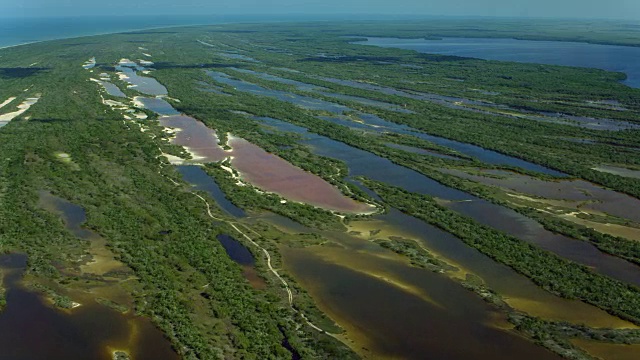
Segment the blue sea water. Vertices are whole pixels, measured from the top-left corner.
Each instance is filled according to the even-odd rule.
[[[508,61],[593,68],[626,73],[627,78],[623,83],[631,87],[640,88],[640,47],[606,45],[572,42],[519,40],[513,39],[477,38],[444,38],[440,40],[412,39],[386,38],[376,38],[370,37],[367,41],[357,42],[359,44],[413,50],[424,53],[469,57],[490,60]]]
[[[172,26],[220,23],[225,22],[239,22],[242,18],[205,16],[86,16],[82,17],[44,17],[22,18],[0,18],[0,47],[10,46],[33,42],[84,36]]]
[[[386,17],[378,15],[331,15],[313,14],[301,15],[297,14],[281,15],[158,15],[90,16],[58,17],[4,17],[0,12],[0,48],[32,42],[120,32],[185,25],[198,25],[249,22],[247,23],[292,21],[343,20],[356,20],[383,19]]]

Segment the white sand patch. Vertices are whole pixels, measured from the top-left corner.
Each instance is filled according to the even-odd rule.
[[[96,66],[96,59],[97,58],[93,57],[92,58],[85,62],[82,66],[83,68],[88,70],[91,69]]]
[[[168,134],[176,134],[183,130],[180,129],[178,128],[167,127],[163,127],[163,131]]]
[[[212,47],[216,47],[215,45],[199,40],[196,41],[206,46]]]
[[[186,160],[174,155],[163,153],[162,152],[162,156],[164,156],[168,160],[170,164],[175,165],[183,165],[186,161]]]
[[[130,116],[126,115],[124,115],[124,119],[128,120],[132,120],[132,118]]]
[[[120,107],[124,109],[125,109],[129,108],[124,104],[120,102],[112,100],[105,100],[102,102],[106,105],[113,107]]]
[[[231,133],[227,133],[227,141],[225,144],[225,146],[229,148],[228,150],[223,150],[226,152],[232,152],[233,150],[230,144],[231,141],[239,138],[234,137]],[[232,160],[233,158],[234,157],[229,158]]]
[[[169,100],[180,103],[181,101],[178,99],[170,97],[166,95],[160,95],[155,97],[158,98]]]
[[[220,165],[221,168],[226,171],[230,173],[234,179],[239,179],[238,175],[237,177],[235,170],[230,167],[228,167],[224,165]]]
[[[149,50],[148,49],[143,47],[138,47],[138,49],[145,51]]]
[[[139,108],[144,109],[145,107],[144,103],[141,101],[140,100],[141,97],[139,96],[137,96],[133,98],[133,103],[135,107]]]
[[[36,95],[36,97],[28,98],[18,106],[18,110],[14,112],[4,114],[0,115],[0,121],[10,121],[14,119],[16,117],[24,113],[32,106],[37,103],[40,98],[40,95]]]
[[[141,72],[145,75],[149,75],[151,72],[151,70],[145,70]]]
[[[115,109],[122,110],[127,110],[128,108],[128,106],[123,103],[117,101],[111,100],[106,100],[101,94],[102,103]]]
[[[235,174],[232,168],[222,165],[220,167],[224,170],[235,176]]]
[[[36,62],[29,65],[29,67],[30,67],[34,66],[38,64],[38,62]]]
[[[147,53],[141,53],[145,56],[147,57],[151,57],[153,56]]]
[[[16,99],[16,97],[11,97],[7,99],[7,100],[0,104],[0,108],[2,108],[10,103]]]
[[[181,129],[177,128],[164,127],[163,130],[163,132],[167,134],[171,140],[176,137],[177,134],[182,131]]]
[[[187,152],[191,155],[191,160],[194,161],[198,161],[206,159],[206,157],[202,156],[196,154],[193,148],[188,147],[184,147]]]
[[[148,117],[148,115],[144,113],[136,113],[134,116],[138,119],[143,120],[147,119]]]
[[[59,161],[70,166],[73,170],[78,171],[80,170],[80,166],[76,163],[74,162],[72,158],[68,153],[60,152],[55,152],[54,155]]]
[[[126,58],[122,58],[118,63],[120,65],[134,65],[136,64],[132,61]]]
[[[139,59],[139,63],[144,66],[151,66],[155,64],[151,61],[150,61]]]

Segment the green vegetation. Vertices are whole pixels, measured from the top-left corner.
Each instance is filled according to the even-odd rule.
[[[381,239],[373,240],[379,245],[401,255],[407,256],[410,260],[412,265],[430,270],[435,272],[454,271],[457,269],[456,268],[438,259],[427,250],[422,247],[417,243],[415,241],[398,237],[392,237],[388,240]]]
[[[399,188],[364,179],[363,183],[381,196],[386,203],[408,214],[423,220],[457,236],[468,245],[473,247],[497,261],[510,267],[531,279],[540,286],[563,297],[585,301],[623,318],[640,324],[640,289],[594,273],[586,267],[568,261],[508,235],[478,223],[438,204],[429,196],[410,193]]]
[[[103,298],[96,298],[96,302],[103,305],[108,307],[121,313],[127,313],[129,310],[129,308],[123,305],[117,303],[111,300]]]
[[[49,287],[39,284],[34,284],[33,289],[45,295],[45,297],[49,299],[53,304],[55,306],[62,309],[72,309],[74,306],[74,302],[68,296],[62,295],[57,292],[53,289]]]
[[[503,190],[444,173],[442,169],[506,169],[546,179],[551,177],[516,167],[490,165],[446,147],[408,135],[343,126],[318,118],[328,114],[218,84],[203,71],[209,68],[269,88],[331,101],[427,133],[480,146],[549,167],[640,198],[640,180],[590,170],[598,165],[640,166],[636,149],[640,147],[640,131],[599,131],[499,114],[498,105],[510,106],[513,111],[548,111],[640,122],[640,91],[618,84],[623,75],[597,70],[476,60],[354,45],[345,36],[387,36],[410,37],[466,36],[569,40],[640,46],[640,34],[631,26],[609,23],[588,24],[599,29],[584,36],[585,23],[564,24],[551,21],[514,26],[508,21],[473,20],[461,28],[456,20],[376,24],[372,23],[234,25],[182,28],[169,32],[154,31],[55,41],[1,50],[0,102],[11,96],[19,97],[1,112],[13,110],[22,99],[41,93],[41,101],[0,131],[0,251],[20,251],[29,255],[29,280],[63,309],[73,306],[63,290],[107,284],[107,278],[83,273],[77,263],[89,246],[66,231],[58,217],[38,207],[38,191],[47,190],[84,208],[89,218],[84,226],[106,238],[110,248],[134,275],[124,289],[133,298],[133,313],[150,317],[185,359],[233,358],[252,359],[292,358],[284,340],[303,358],[357,358],[351,350],[332,337],[308,326],[302,314],[326,331],[337,334],[342,330],[317,308],[311,296],[282,270],[280,248],[323,244],[328,240],[317,234],[285,234],[266,221],[231,220],[214,205],[210,210],[223,221],[211,221],[205,204],[196,198],[175,170],[162,159],[161,152],[187,158],[184,149],[170,144],[151,111],[147,121],[123,121],[123,113],[103,105],[99,85],[88,80],[104,70],[129,97],[140,94],[115,77],[113,65],[121,58],[139,59],[141,43],[152,52],[156,70],[149,74],[168,87],[171,105],[216,129],[224,144],[228,132],[243,138],[332,183],[344,193],[358,200],[373,202],[369,195],[345,180],[350,171],[343,162],[317,155],[301,143],[302,137],[263,126],[246,114],[271,117],[304,127],[313,132],[391,160],[447,185],[514,209],[554,231],[595,244],[600,250],[640,264],[640,243],[604,234],[506,201]],[[640,290],[595,273],[438,205],[434,199],[368,180],[362,180],[389,205],[450,232],[498,262],[506,264],[551,292],[570,299],[580,299],[640,325]],[[342,220],[330,212],[307,205],[281,201],[278,195],[261,193],[251,186],[237,186],[234,177],[217,163],[204,166],[232,202],[255,215],[269,211],[322,231],[344,231]],[[582,358],[565,339],[574,337],[637,344],[637,332],[584,328],[519,315],[510,318],[520,332],[568,358]],[[230,222],[257,236],[255,241],[269,252],[294,294],[293,311],[280,283],[270,274],[262,252],[239,237],[256,256],[257,268],[269,286],[264,290],[253,289],[216,239],[217,234],[237,234]],[[404,90],[492,102],[497,106],[447,107],[437,103],[337,84],[326,77],[369,83]],[[438,272],[455,270],[414,241],[395,237],[375,243],[407,257],[414,266]],[[414,112],[404,113],[328,96],[231,69],[246,68],[325,87],[330,92],[386,102]],[[472,276],[461,283],[487,301],[508,312],[501,297]],[[389,147],[388,143],[411,146],[455,157],[459,160],[420,155]],[[219,56],[220,48],[260,60],[258,64]],[[99,63],[93,73],[80,67],[90,53]],[[104,297],[97,301],[122,313],[130,309]],[[614,110],[593,102],[616,99],[626,110]],[[197,90],[208,84],[218,86],[227,95]],[[344,115],[356,124],[360,115],[352,110]],[[206,47],[195,40],[205,40],[214,46]],[[106,100],[126,101],[103,94]],[[6,299],[0,294],[0,310]],[[617,37],[622,29],[629,36]],[[37,61],[39,68],[27,68]]]

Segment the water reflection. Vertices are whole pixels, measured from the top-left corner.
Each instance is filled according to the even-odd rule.
[[[408,267],[404,264],[382,259],[373,260],[367,256],[341,248],[332,250],[322,249],[287,249],[283,251],[285,265],[314,297],[320,308],[346,328],[350,337],[373,353],[375,358],[423,358],[425,354],[436,359],[457,358],[500,359],[557,359],[557,356],[509,331],[501,330],[486,324],[504,323],[505,319],[477,296],[455,283],[437,274],[427,271]],[[414,286],[418,292],[424,292],[434,299],[432,303],[393,285],[396,277]]]
[[[342,160],[347,164],[351,176],[363,176],[395,186],[401,187],[408,191],[433,196],[441,199],[454,200],[447,205],[452,209],[472,218],[481,223],[503,231],[525,241],[533,243],[568,259],[591,267],[597,272],[628,283],[640,285],[640,267],[622,259],[603,253],[590,243],[555,234],[545,229],[538,223],[510,209],[497,205],[443,185],[419,173],[393,163],[386,159],[316,134],[310,133],[304,128],[270,118],[258,118],[253,118],[284,131],[295,132],[304,136],[303,143],[311,146],[312,151],[316,154]]]
[[[145,68],[127,59],[122,59],[115,68],[119,73],[120,79],[130,83],[129,87],[147,95],[159,96],[168,94],[167,89],[155,79],[138,75],[136,71],[145,71]]]
[[[268,89],[245,81],[234,79],[226,74],[219,72],[207,71],[208,75],[218,82],[231,86],[240,91],[247,92],[257,95],[271,97],[309,109],[326,111],[338,115],[343,115],[350,112],[355,112],[364,123],[353,122],[341,117],[321,117],[322,119],[343,125],[379,132],[387,131],[414,136],[455,150],[461,153],[491,164],[514,166],[555,176],[566,176],[563,173],[535,164],[477,146],[423,133],[404,125],[389,122],[375,115],[355,111],[345,106],[282,91]]]
[[[176,166],[177,170],[182,174],[184,180],[193,185],[198,190],[206,191],[216,202],[222,209],[234,217],[241,218],[246,216],[245,212],[227,199],[225,195],[218,186],[214,179],[198,166],[190,165],[185,165],[181,166]]]

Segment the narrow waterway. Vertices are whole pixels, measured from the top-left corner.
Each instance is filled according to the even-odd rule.
[[[239,91],[246,92],[256,95],[270,97],[309,109],[325,111],[337,115],[329,117],[320,117],[324,120],[355,128],[362,128],[366,130],[379,132],[388,131],[414,136],[452,149],[461,153],[491,164],[514,166],[555,176],[565,176],[561,172],[517,158],[506,155],[477,146],[424,133],[406,126],[387,121],[375,115],[356,111],[346,106],[310,97],[277,90],[267,89],[258,85],[234,78],[222,72],[207,71],[207,74],[217,82],[230,86]],[[360,123],[348,120],[343,114],[355,112],[364,123]]]
[[[304,136],[302,143],[309,145],[314,153],[344,161],[350,170],[350,176],[363,176],[395,186],[403,188],[407,191],[430,195],[438,198],[453,201],[447,206],[483,224],[490,226],[548,250],[572,261],[592,267],[594,271],[631,284],[640,285],[640,267],[619,258],[603,253],[590,243],[573,239],[547,231],[538,223],[510,209],[497,205],[443,185],[417,172],[395,164],[388,160],[373,154],[309,132],[304,128],[274,119],[253,117],[255,120],[283,131],[293,132]]]

